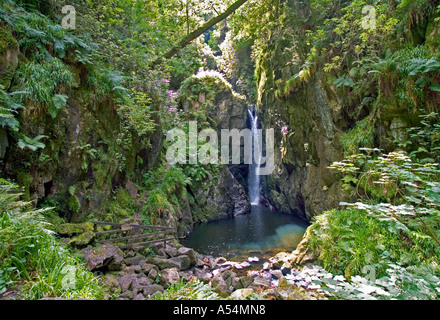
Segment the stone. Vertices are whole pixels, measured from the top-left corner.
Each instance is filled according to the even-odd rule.
[[[69,242],[69,244],[75,247],[84,247],[92,243],[95,237],[95,233],[92,231],[87,231],[83,233],[82,233],[71,238],[71,239]]]
[[[145,263],[145,257],[141,255],[135,255],[135,256],[127,258],[124,259],[124,263],[128,266],[139,265],[139,266],[144,263]]]
[[[157,266],[156,268],[152,268],[148,273],[148,277],[151,279],[155,280],[159,273],[158,268],[157,270]]]
[[[120,294],[118,298],[122,299],[123,300],[132,300],[133,298],[133,292],[131,291],[125,291]]]
[[[187,256],[190,260],[190,265],[193,266],[197,264],[198,260],[197,254],[193,249],[184,247],[182,247],[177,250],[177,255],[182,256],[182,255]]]
[[[155,294],[159,292],[163,292],[164,291],[164,287],[160,285],[156,284],[152,284],[152,285],[147,286],[143,288],[143,293],[145,297],[151,297],[155,295]]]
[[[272,270],[271,273],[273,278],[277,279],[281,279],[283,276],[283,274],[281,270]]]
[[[146,263],[152,264],[156,265],[159,269],[160,270],[171,268],[180,268],[181,266],[181,264],[179,260],[174,260],[158,257],[150,257],[146,259]]]
[[[252,285],[253,285],[260,287],[270,287],[270,281],[260,276],[259,276],[255,278],[254,277],[254,281]]]
[[[286,265],[286,263],[285,263],[282,268],[281,271],[284,276],[285,276],[291,273],[292,267],[290,264]]]
[[[235,278],[234,277],[231,284],[232,286],[235,290],[238,289],[242,289],[243,287],[242,282],[241,284],[241,279],[238,277]]]
[[[191,265],[191,261],[188,255],[181,255],[179,256],[168,259],[169,260],[176,264],[178,269],[181,270],[185,270],[189,269]]]
[[[203,281],[208,281],[210,280],[212,276],[211,273],[204,270],[198,269],[194,269],[194,276],[199,279]]]
[[[133,299],[134,300],[145,300],[145,297],[140,293],[136,295]]]
[[[253,294],[253,290],[251,289],[242,288],[242,289],[235,290],[230,296],[233,300],[246,300],[249,296]]]
[[[123,256],[122,251],[118,248],[114,246],[108,244],[104,244],[97,248],[93,248],[89,247],[81,251],[84,259],[87,263],[86,267],[92,271],[99,269],[106,268],[111,271],[120,270],[122,266]]]
[[[138,190],[136,185],[130,180],[128,180],[126,184],[126,188],[131,198],[136,198],[140,195],[138,195]]]
[[[271,269],[272,265],[270,262],[265,262],[263,265],[263,269],[266,270],[267,270]]]
[[[144,274],[148,274],[150,271],[150,270],[154,268],[158,270],[157,266],[156,265],[144,262],[143,262],[140,264],[141,268],[141,272],[146,273]]]
[[[121,288],[121,290],[123,293],[127,291],[131,288],[133,288],[133,283],[136,282],[137,278],[137,275],[133,274],[129,274],[123,276],[118,279],[118,282]]]
[[[243,277],[240,278],[241,287],[244,288],[248,288],[254,281],[255,280],[251,277],[247,276]]]
[[[167,247],[163,249],[164,253],[169,257],[173,257],[177,256],[178,252],[176,248],[172,247],[168,247],[167,245]]]
[[[160,274],[161,284],[162,284],[166,287],[170,286],[169,285],[178,283],[180,280],[179,270],[176,268],[169,268],[161,270]]]
[[[81,223],[77,224],[73,223],[69,223],[61,224],[56,227],[56,232],[60,235],[65,236],[69,236],[82,234],[89,231],[93,231],[94,227],[93,223],[89,222],[84,222],[86,223]]]

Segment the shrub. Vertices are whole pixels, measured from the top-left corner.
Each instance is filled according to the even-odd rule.
[[[27,299],[40,299],[46,297],[60,297],[68,299],[82,298],[97,299],[103,299],[103,291],[98,281],[69,250],[61,246],[42,215],[47,209],[34,210],[29,208],[29,204],[19,200],[20,194],[16,192],[16,186],[2,182],[0,190],[0,291],[5,291],[7,287],[15,287],[21,291],[20,298]]]

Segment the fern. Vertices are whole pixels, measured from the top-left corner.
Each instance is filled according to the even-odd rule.
[[[30,150],[35,151],[38,149],[42,149],[45,148],[45,144],[40,141],[42,139],[47,137],[48,136],[40,135],[34,138],[34,139],[24,136],[21,137],[18,142],[18,147],[21,149],[29,148]]]

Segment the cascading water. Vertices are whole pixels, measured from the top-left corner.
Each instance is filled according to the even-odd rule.
[[[253,150],[252,162],[249,166],[248,184],[249,196],[251,205],[259,205],[260,201],[260,176],[258,172],[261,160],[261,154],[262,146],[259,145],[260,141],[258,134],[258,117],[257,110],[255,105],[251,105],[248,109],[250,124],[251,122],[252,142]],[[258,151],[254,152],[255,148]]]

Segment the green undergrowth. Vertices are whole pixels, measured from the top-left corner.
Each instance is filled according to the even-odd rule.
[[[162,293],[155,294],[152,298],[152,300],[224,300],[215,292],[213,288],[199,280],[185,282],[182,277],[181,280],[175,284],[170,285],[166,291]]]
[[[20,194],[16,192],[16,187],[10,184],[1,184],[0,189],[0,292],[2,293],[9,289],[18,289],[20,293],[18,298],[30,300],[51,297],[59,297],[67,299],[85,298],[90,299],[103,299],[103,289],[92,273],[86,269],[83,262],[72,252],[63,246],[55,236],[44,216],[48,209],[34,210],[29,203],[20,201]]]
[[[419,230],[414,230],[409,234],[394,231],[389,229],[388,225],[358,210],[330,210],[315,218],[314,223],[310,226],[308,241],[309,247],[318,255],[318,260],[327,271],[337,274],[343,274],[348,279],[355,275],[365,275],[366,266],[374,266],[377,277],[384,276],[390,263],[395,263],[405,267],[422,265],[432,267],[436,272],[440,272],[438,265],[440,261],[440,250],[428,235]]]

